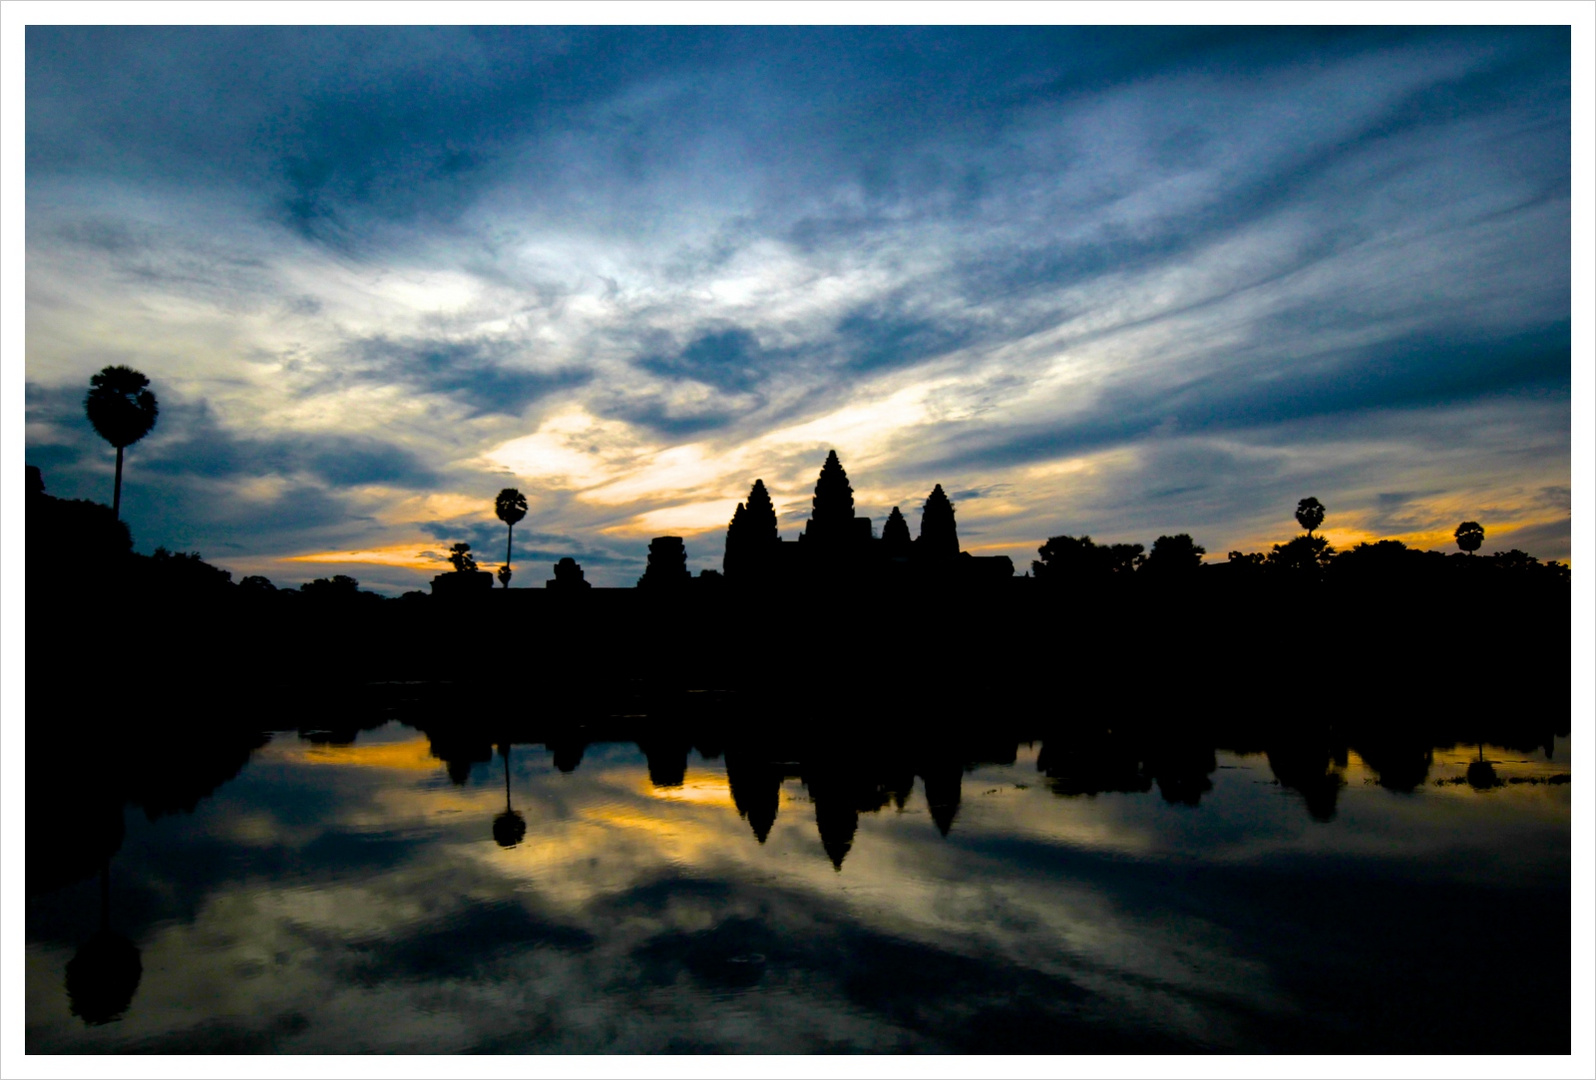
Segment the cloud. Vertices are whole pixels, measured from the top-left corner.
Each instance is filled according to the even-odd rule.
[[[470,407],[472,417],[494,412],[517,417],[531,404],[548,396],[584,385],[592,378],[592,372],[572,368],[547,371],[526,370],[505,364],[526,347],[515,341],[482,337],[462,340],[416,338],[394,339],[378,336],[351,343],[348,350],[356,360],[356,376],[370,382],[404,384],[426,393],[443,394]]]
[[[738,499],[762,475],[782,507],[802,505],[827,447],[841,451],[866,506],[916,505],[933,482],[962,493],[961,526],[987,550],[1029,551],[1061,521],[1086,522],[1100,536],[1203,527],[1209,548],[1259,539],[1269,504],[1302,483],[1378,527],[1377,493],[1428,492],[1404,513],[1445,514],[1455,502],[1539,515],[1522,492],[1568,482],[1570,339],[1570,65],[1561,28],[34,28],[27,33],[29,455],[55,490],[88,494],[104,488],[104,454],[70,414],[88,370],[128,362],[150,374],[174,409],[132,455],[129,479],[168,508],[134,522],[139,535],[260,560],[305,552],[389,551],[461,524],[503,485],[537,495],[542,554],[590,552],[601,584],[630,583],[639,558],[613,537]],[[1442,418],[1487,417],[1469,446]],[[48,419],[33,405],[62,392]]]
[[[772,362],[780,356],[762,349],[757,337],[746,328],[733,327],[725,329],[702,331],[675,354],[644,356],[637,361],[638,366],[663,376],[691,378],[727,391],[747,390],[769,376]]]

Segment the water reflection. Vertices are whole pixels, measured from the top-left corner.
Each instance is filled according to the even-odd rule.
[[[1179,731],[1135,720],[1024,726],[991,721],[867,735],[836,724],[787,729],[746,723],[729,697],[692,708],[581,716],[517,730],[463,719],[433,700],[276,735],[199,739],[124,729],[89,751],[90,795],[53,814],[51,786],[29,784],[28,1041],[29,1051],[888,1050],[964,1051],[1346,1050],[1524,1049],[1521,1033],[1567,1012],[1568,741],[1534,729],[1438,733],[1190,723]],[[1495,926],[1551,927],[1551,940],[1506,973],[1456,971],[1443,962],[1455,945]]]
[[[101,870],[101,925],[65,965],[65,987],[72,1013],[92,1025],[104,1024],[119,1019],[130,1006],[142,975],[141,952],[131,941],[111,929],[110,869],[108,860]]]
[[[510,747],[502,744],[498,749],[504,764],[505,801],[505,811],[494,818],[492,829],[492,835],[500,847],[513,847],[520,843],[526,832],[526,824],[524,816],[511,807]]]

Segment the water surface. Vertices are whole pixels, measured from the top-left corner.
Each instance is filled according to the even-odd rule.
[[[1198,750],[1195,766],[1120,775],[1073,741],[1018,742],[979,761],[882,757],[814,763],[675,743],[509,744],[445,764],[424,732],[395,721],[360,733],[276,732],[211,792],[167,808],[118,808],[125,831],[107,864],[28,898],[27,1045],[28,1052],[831,1052],[1481,1051],[1569,1052],[1569,741],[1529,750],[1483,744],[1434,748],[1418,764],[1373,766],[1355,753],[1301,773],[1284,754]],[[64,768],[59,799],[73,799]]]

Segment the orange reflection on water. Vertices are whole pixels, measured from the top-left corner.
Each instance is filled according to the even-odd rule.
[[[657,799],[706,805],[734,807],[728,780],[724,775],[705,772],[689,772],[680,786],[656,787],[643,776],[637,777],[639,790]]]
[[[330,765],[412,771],[433,771],[443,769],[445,764],[432,754],[430,740],[423,735],[406,741],[362,743],[343,745],[304,743],[298,745],[267,748],[275,751],[270,756],[297,763],[316,765]]]

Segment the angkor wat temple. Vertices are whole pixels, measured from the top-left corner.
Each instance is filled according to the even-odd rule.
[[[911,538],[907,521],[897,506],[893,507],[877,536],[871,518],[855,515],[853,490],[835,450],[829,453],[817,479],[810,517],[795,542],[783,540],[778,532],[776,511],[762,480],[756,478],[746,501],[738,504],[727,530],[722,575],[732,585],[797,583],[895,581],[928,578],[943,580],[994,581],[1012,578],[1015,569],[1009,556],[976,556],[960,550],[953,504],[938,483],[928,496],[921,510],[919,535]],[[650,543],[649,564],[638,585],[647,588],[687,579],[685,547],[679,537],[657,537]]]

